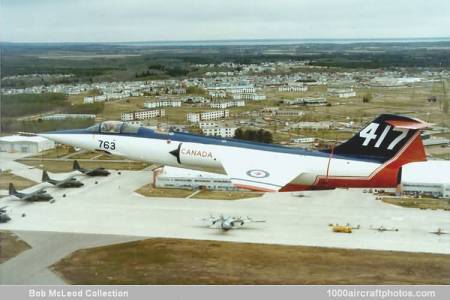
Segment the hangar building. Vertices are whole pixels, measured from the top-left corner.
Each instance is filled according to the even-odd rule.
[[[409,163],[402,167],[401,190],[403,194],[416,194],[427,195],[437,197],[450,198],[450,161],[444,161],[430,161]]]
[[[226,190],[236,190],[228,177],[224,175],[212,173],[166,166],[165,167],[154,170],[154,186],[160,188],[169,188],[194,189]]]
[[[54,148],[55,146],[54,141],[49,140],[45,138],[37,136],[28,136],[14,135],[8,136],[0,137],[0,152],[18,153],[16,152],[23,153],[35,153]]]

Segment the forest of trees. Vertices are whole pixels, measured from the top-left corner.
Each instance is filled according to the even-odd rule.
[[[235,138],[237,139],[267,143],[273,143],[273,137],[271,132],[263,129],[248,129],[238,128],[235,132]]]
[[[58,109],[62,109],[68,106],[69,104],[65,95],[61,93],[48,93],[46,94],[28,94],[6,95],[2,95],[1,108],[2,118],[16,117],[37,114]]]

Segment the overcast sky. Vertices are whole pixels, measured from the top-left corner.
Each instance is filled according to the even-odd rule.
[[[302,39],[329,38],[392,38],[425,37],[450,37],[450,0],[184,0],[0,0],[0,41],[25,42],[107,42],[132,41],[247,39],[284,38]]]

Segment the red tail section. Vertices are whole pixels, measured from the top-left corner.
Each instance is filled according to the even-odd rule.
[[[390,115],[381,115],[347,142],[337,147],[330,155],[330,162],[336,153],[341,156],[356,157],[361,157],[376,158],[380,160],[380,167],[375,170],[372,174],[363,177],[339,176],[317,176],[316,181],[311,185],[304,185],[290,184],[284,187],[281,191],[315,190],[332,189],[341,187],[346,188],[386,188],[395,187],[400,183],[401,168],[404,164],[426,160],[426,155],[420,134],[420,130],[430,125],[420,120],[400,116]]]

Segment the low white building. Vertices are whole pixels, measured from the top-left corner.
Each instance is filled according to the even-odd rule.
[[[213,91],[209,91],[208,94],[210,97],[214,99],[215,98],[225,98],[227,95],[225,91],[223,90],[211,90]]]
[[[159,110],[146,110],[131,112],[126,112],[121,114],[121,120],[124,121],[143,120],[152,118],[165,116],[165,111],[166,110],[163,109]]]
[[[49,115],[41,117],[42,120],[57,120],[76,119],[95,119],[97,115],[93,114],[51,114],[53,115]]]
[[[280,117],[299,117],[304,115],[304,112],[299,110],[274,110],[272,113],[272,115]]]
[[[0,137],[0,152],[18,153],[16,152],[23,153],[36,153],[50,149],[55,147],[54,141],[49,140],[45,138],[38,136],[28,136],[14,135],[8,136]]]
[[[308,89],[306,85],[300,84],[289,84],[287,85],[279,86],[278,91],[283,92],[304,92]]]
[[[422,162],[415,162],[407,164],[402,167],[401,180],[401,189],[402,193],[407,194],[421,195],[437,197],[450,198],[450,161],[426,161]]]
[[[293,129],[310,129],[315,130],[326,129],[330,129],[333,123],[325,121],[321,122],[315,122],[303,121],[305,122],[300,122],[289,125],[290,128]]]
[[[233,94],[233,99],[236,100],[248,100],[259,101],[266,100],[266,95],[253,93],[239,93],[237,94]]]
[[[332,96],[335,96],[339,98],[347,98],[354,97],[356,96],[356,92],[352,89],[354,88],[328,88],[328,94]]]
[[[85,104],[89,104],[94,103],[94,96],[85,96],[83,100],[84,105]]]
[[[210,101],[211,100],[202,96],[189,96],[182,99],[182,101],[186,103],[200,103],[204,104],[205,103],[209,103]]]
[[[165,166],[165,167],[154,170],[154,186],[158,188],[175,188],[188,189],[192,190],[197,189],[224,190],[237,190],[226,175],[212,173]]]
[[[283,103],[289,105],[295,105],[314,106],[322,106],[327,104],[327,102],[326,98],[298,98],[296,99],[289,99],[283,100]]]
[[[94,96],[94,102],[102,102],[107,100],[107,96],[105,95],[97,95],[99,96]]]
[[[315,139],[314,137],[296,137],[291,139],[292,142],[297,144],[308,143],[312,143],[316,140]]]

